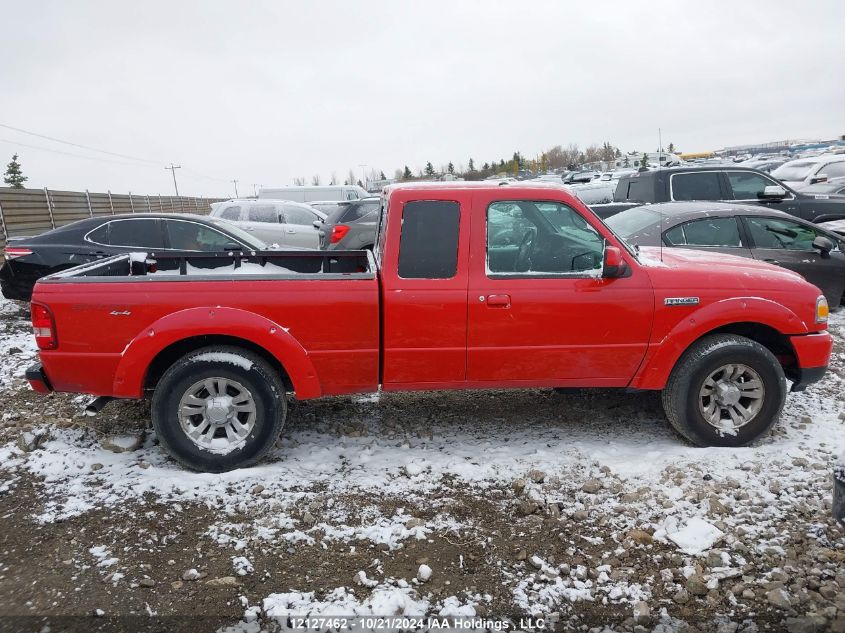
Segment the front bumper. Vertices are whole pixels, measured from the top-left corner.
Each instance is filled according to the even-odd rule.
[[[25,373],[25,377],[33,390],[39,393],[46,394],[52,392],[53,390],[40,362],[28,368]]]
[[[793,382],[792,388],[793,392],[804,390],[807,386],[821,379],[826,371],[832,350],[833,344],[832,336],[826,331],[790,337],[790,341],[795,352],[797,367],[791,367],[788,376]]]

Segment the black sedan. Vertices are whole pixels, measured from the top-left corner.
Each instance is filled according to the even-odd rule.
[[[268,248],[264,243],[228,222],[210,219],[202,216],[174,214],[133,214],[97,217],[69,224],[34,237],[12,238],[7,242],[4,253],[5,262],[0,269],[0,289],[7,299],[30,300],[34,284],[40,277],[111,255],[136,251],[188,250],[193,251],[262,250]]]
[[[632,245],[686,248],[737,255],[769,262],[797,272],[822,290],[832,308],[839,306],[845,293],[845,242],[840,235],[786,213],[757,206],[712,202],[675,202],[634,207],[609,218],[605,221],[618,234]]]

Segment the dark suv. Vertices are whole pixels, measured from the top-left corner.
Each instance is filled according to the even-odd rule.
[[[326,209],[327,217],[321,227],[320,245],[322,249],[339,250],[351,250],[372,249],[374,245],[380,208],[380,197],[371,197],[349,202],[339,202],[333,210]]]

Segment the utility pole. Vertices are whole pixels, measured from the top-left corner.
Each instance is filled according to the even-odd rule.
[[[232,181],[234,185],[235,197],[236,198],[240,197],[238,195],[237,185],[238,181],[237,179],[233,179]]]
[[[176,166],[172,162],[170,166],[165,167],[166,170],[170,170],[172,173],[175,191],[177,197],[179,197],[178,187],[176,178],[175,173],[175,169],[181,168],[181,166]]]

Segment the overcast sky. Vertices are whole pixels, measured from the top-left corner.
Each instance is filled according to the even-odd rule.
[[[840,71],[845,54],[845,15],[838,1],[633,2],[471,2],[462,0],[414,2],[229,2],[7,1],[0,3],[0,124],[152,162],[123,159],[0,128],[0,163],[18,151],[29,186],[172,194],[171,174],[163,166],[171,161],[183,166],[177,173],[181,194],[232,195],[231,179],[238,178],[240,194],[252,193],[252,184],[280,185],[318,173],[326,183],[334,171],[341,181],[362,163],[391,175],[398,166],[465,164],[471,156],[479,164],[520,151],[529,158],[556,144],[610,142],[626,150],[655,151],[659,126],[665,141],[685,151],[704,151],[731,145],[803,137],[831,138],[845,133],[845,82]],[[45,151],[35,147],[102,159],[96,160]]]

